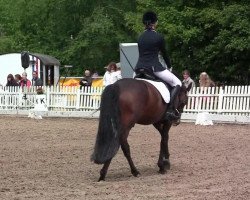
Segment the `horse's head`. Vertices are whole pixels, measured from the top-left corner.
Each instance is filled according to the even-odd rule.
[[[182,113],[184,108],[188,101],[188,93],[190,90],[192,86],[192,84],[191,84],[186,88],[184,84],[182,84],[178,97],[178,99],[176,103],[176,107],[179,113]]]

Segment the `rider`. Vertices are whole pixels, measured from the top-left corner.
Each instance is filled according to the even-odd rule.
[[[173,87],[171,91],[170,103],[167,111],[165,115],[164,119],[173,121],[179,119],[179,115],[176,115],[175,110],[174,102],[180,90],[181,85],[181,81],[172,73],[168,69],[163,67],[159,60],[159,52],[162,56],[169,69],[171,68],[171,64],[165,46],[165,41],[162,35],[156,32],[156,27],[158,19],[156,13],[149,11],[144,14],[142,21],[145,26],[145,30],[140,36],[138,40],[139,57],[138,61],[136,65],[136,71],[141,68],[145,68],[152,72],[159,78],[166,82]]]

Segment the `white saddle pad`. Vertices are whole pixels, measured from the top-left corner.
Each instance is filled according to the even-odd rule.
[[[154,86],[160,93],[163,99],[166,103],[169,103],[170,101],[170,93],[165,84],[161,82],[154,81],[145,79],[135,78],[138,80],[142,80],[148,82]]]

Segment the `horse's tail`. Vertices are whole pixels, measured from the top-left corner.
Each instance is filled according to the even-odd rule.
[[[115,84],[114,84],[107,86],[104,90],[101,98],[100,115],[99,120],[99,124],[94,151],[91,157],[91,160],[98,164],[102,164],[104,163],[115,156],[120,146],[120,140],[119,142],[120,134],[120,112],[118,103],[119,93],[119,87]]]

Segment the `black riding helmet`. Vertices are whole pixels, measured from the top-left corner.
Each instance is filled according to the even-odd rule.
[[[149,25],[156,23],[158,20],[156,13],[152,12],[153,11],[149,11],[145,13],[144,13],[142,21],[144,25],[148,26]]]

